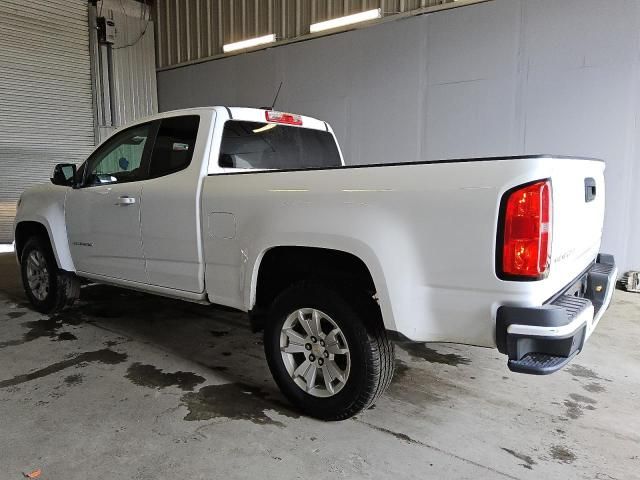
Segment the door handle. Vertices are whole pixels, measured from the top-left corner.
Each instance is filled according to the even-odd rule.
[[[594,200],[596,196],[596,182],[594,178],[589,177],[584,179],[585,191],[585,202],[590,202]]]
[[[120,196],[115,204],[115,205],[120,206],[126,206],[131,205],[136,203],[136,198],[127,196]]]

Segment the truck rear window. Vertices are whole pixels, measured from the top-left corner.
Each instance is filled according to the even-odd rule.
[[[219,160],[219,166],[226,168],[251,169],[275,169],[280,170],[331,167],[341,166],[341,159],[333,136],[329,132],[269,123],[238,121],[227,121],[224,128]]]

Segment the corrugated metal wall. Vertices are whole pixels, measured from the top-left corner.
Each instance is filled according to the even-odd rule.
[[[384,16],[392,15],[454,2],[456,0],[157,0],[154,14],[157,28],[156,58],[157,66],[161,68],[222,54],[223,44],[263,35],[275,33],[278,40],[292,39],[309,33],[309,26],[314,23],[375,8],[381,8]]]
[[[96,58],[96,67],[98,80],[97,89],[99,93],[97,100],[97,110],[99,133],[99,140],[106,138],[113,130],[143,117],[154,114],[158,111],[156,77],[154,25],[147,2],[138,2],[131,0],[107,0],[99,3],[94,12],[114,21],[116,26],[116,40],[111,48],[112,74],[111,90],[105,76],[109,70],[107,64],[109,58],[106,45],[97,45]]]
[[[87,0],[49,0],[45,2],[34,2],[30,0],[0,0],[0,124],[0,243],[12,241],[12,226],[16,202],[23,190],[28,186],[48,180],[53,166],[57,163],[81,161],[94,146],[94,119],[88,33]]]

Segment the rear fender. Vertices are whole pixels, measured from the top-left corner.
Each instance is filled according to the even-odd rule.
[[[249,275],[245,275],[244,301],[249,311],[255,306],[259,270],[263,259],[266,253],[273,248],[280,247],[299,247],[320,248],[338,251],[352,255],[362,261],[369,271],[376,289],[376,298],[380,306],[385,328],[389,330],[395,330],[396,326],[384,272],[378,259],[370,247],[357,239],[339,236],[327,235],[323,238],[316,237],[313,243],[305,242],[302,236],[296,240],[294,235],[288,234],[287,238],[273,239],[264,247],[260,249],[260,253],[253,259],[252,267],[248,268]]]

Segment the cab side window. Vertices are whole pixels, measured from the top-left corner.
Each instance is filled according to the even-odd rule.
[[[182,170],[188,167],[191,162],[196,141],[200,119],[198,115],[190,115],[188,116],[182,116],[166,118],[161,120],[151,157],[149,174],[149,178],[155,178],[165,176]]]
[[[89,186],[116,183],[122,183],[146,179],[146,170],[144,162],[145,152],[150,144],[153,125],[149,123],[132,127],[117,134],[91,156],[82,170],[85,177],[84,186]]]

